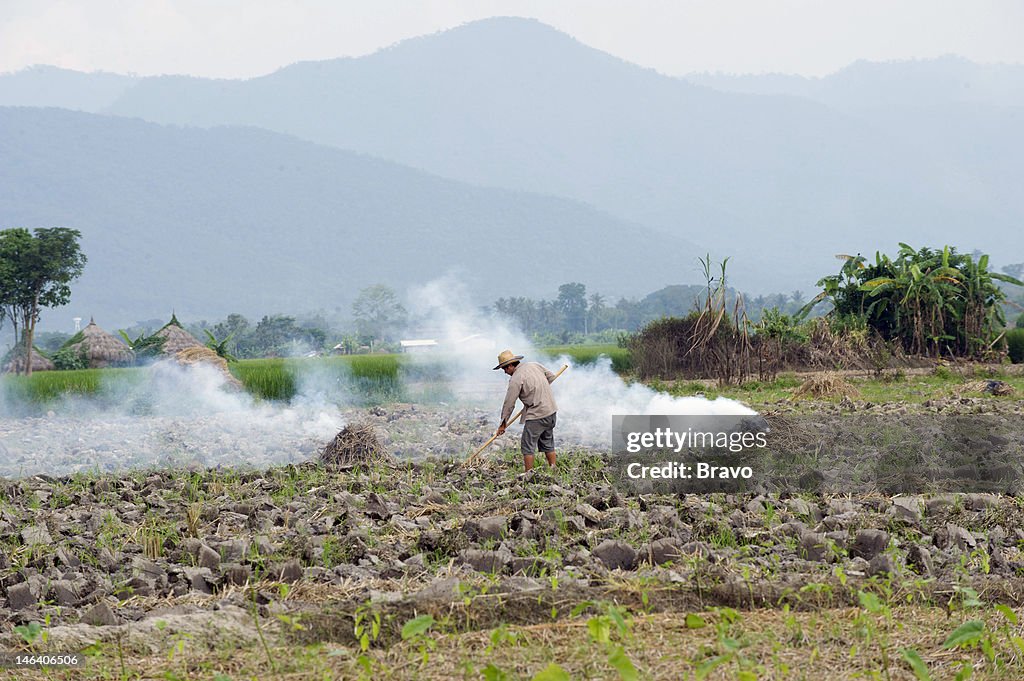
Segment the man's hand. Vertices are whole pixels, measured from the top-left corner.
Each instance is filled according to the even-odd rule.
[[[506,430],[507,427],[505,422],[502,422],[499,426],[496,435],[499,436],[503,435]]]

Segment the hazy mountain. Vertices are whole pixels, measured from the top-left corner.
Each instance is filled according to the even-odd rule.
[[[109,106],[139,79],[135,77],[102,72],[83,73],[51,66],[37,65],[12,73],[0,73],[0,106],[18,106],[55,107],[92,112],[97,112]]]
[[[882,62],[858,61],[828,76],[815,78],[781,74],[742,75],[715,73],[689,74],[685,80],[723,91],[748,94],[769,95],[781,94],[809,98],[842,110],[870,109],[896,106],[941,107],[951,104],[965,104],[1019,107],[1024,105],[1024,64],[977,64],[960,57],[950,55],[934,59]]]
[[[644,69],[588,47],[536,21],[494,18],[406,42],[366,57],[296,64],[264,77],[238,81],[170,77],[143,79],[115,102],[109,112],[159,121],[204,126],[227,123],[259,126],[330,145],[372,154],[462,181],[554,194],[581,200],[613,214],[710,245],[717,256],[740,255],[733,262],[734,282],[747,289],[778,290],[806,286],[835,267],[834,252],[895,248],[896,240],[991,250],[1020,247],[1019,227],[1024,211],[1012,181],[1015,157],[989,166],[987,146],[1017,149],[1022,133],[1014,111],[969,113],[966,133],[953,126],[939,146],[931,135],[908,135],[905,128],[918,120],[922,132],[932,119],[929,112],[910,113],[906,126],[871,118],[803,97],[721,92]],[[885,67],[868,65],[850,71],[850,81],[885,78]],[[985,127],[984,145],[978,146],[977,127]],[[934,118],[945,129],[951,118]],[[1006,88],[1001,79],[990,90]]]
[[[858,118],[880,130],[886,130],[922,156],[930,155],[946,166],[958,169],[960,190],[995,205],[1003,204],[1012,210],[1011,224],[1021,225],[1024,214],[1024,193],[1018,189],[1024,173],[1024,65],[1008,64],[980,65],[959,57],[947,56],[935,59],[875,63],[860,61],[824,78],[808,78],[775,74],[757,75],[692,74],[686,79],[725,92],[762,95],[792,95],[815,101]],[[1016,249],[1016,258],[1024,257],[1024,242],[1018,234],[1007,234]]]
[[[250,125],[380,157],[466,182],[563,196],[586,202],[611,214],[710,246],[716,258],[732,254],[733,283],[748,290],[808,289],[819,276],[836,268],[832,253],[894,249],[897,240],[1008,254],[1007,263],[1024,259],[1024,193],[1017,188],[1024,169],[1021,67],[981,66],[957,58],[881,64],[860,62],[823,80],[781,76],[740,78],[706,77],[697,84],[644,69],[588,47],[536,21],[493,18],[406,42],[366,57],[296,64],[266,76],[243,81],[169,77],[139,79],[116,98],[108,112],[162,122],[202,126]],[[676,279],[695,281],[690,268]]]
[[[399,289],[456,271],[483,305],[501,296],[551,296],[563,282],[580,281],[609,295],[637,295],[680,279],[681,261],[694,259],[697,250],[685,242],[612,217],[576,202],[548,196],[471,186],[365,156],[313,144],[271,132],[243,128],[183,129],[133,120],[52,109],[0,108],[0,227],[65,226],[81,230],[89,262],[68,310],[47,314],[51,324],[69,324],[71,316],[94,316],[109,328],[176,312],[183,318],[215,318],[236,310],[247,315],[320,309],[346,312],[358,289],[381,281]]]

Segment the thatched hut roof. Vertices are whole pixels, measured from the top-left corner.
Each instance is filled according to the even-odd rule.
[[[165,338],[161,349],[162,354],[172,356],[185,349],[195,347],[206,347],[202,343],[182,328],[176,317],[172,313],[172,319],[163,327],[154,334],[154,336]]]
[[[111,365],[129,364],[134,360],[135,354],[122,340],[105,331],[91,319],[88,325],[68,341],[65,346],[83,354],[90,368],[104,368]]]
[[[31,366],[33,372],[55,370],[55,365],[51,360],[43,356],[37,348],[33,347],[31,355]],[[4,366],[3,371],[9,373],[14,373],[24,369],[24,362],[19,352],[19,357],[10,361]]]

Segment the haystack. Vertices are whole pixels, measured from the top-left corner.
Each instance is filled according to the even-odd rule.
[[[203,364],[211,366],[219,370],[223,375],[227,385],[240,390],[243,389],[243,384],[229,372],[227,361],[210,348],[203,346],[186,348],[174,354],[173,359],[182,366],[192,366]]]
[[[50,371],[55,369],[54,363],[49,359],[41,354],[37,348],[33,347],[31,355],[31,367],[33,372],[42,371]],[[19,351],[17,358],[11,360],[4,366],[3,371],[7,373],[18,373],[24,370],[24,361]]]
[[[953,391],[956,396],[960,397],[968,393],[979,393],[988,394],[996,396],[1007,396],[1015,393],[1015,389],[1012,385],[1000,380],[978,380],[969,382],[957,387]]]
[[[839,375],[832,373],[823,373],[814,375],[803,382],[794,392],[790,399],[797,399],[803,397],[823,398],[836,397],[852,398],[860,395],[859,391]]]
[[[154,337],[159,337],[164,339],[161,351],[165,356],[174,356],[179,352],[186,349],[197,347],[204,348],[206,346],[182,328],[182,327],[173,313],[171,320],[163,327],[154,334]]]
[[[391,457],[379,440],[372,425],[364,423],[346,425],[320,453],[320,462],[329,466],[349,466],[391,461]]]
[[[64,347],[69,348],[83,355],[88,364],[89,368],[104,368],[111,366],[131,364],[135,358],[135,353],[120,339],[107,332],[97,325],[94,320],[90,318],[90,323],[67,342]]]

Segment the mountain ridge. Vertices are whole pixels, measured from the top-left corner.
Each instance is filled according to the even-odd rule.
[[[180,316],[214,318],[234,311],[249,315],[329,309],[343,316],[359,289],[380,282],[402,289],[457,271],[483,304],[504,295],[549,295],[562,283],[578,280],[611,295],[638,295],[680,279],[679,257],[697,251],[694,246],[562,198],[471,186],[378,159],[321,146],[253,127],[181,128],[142,121],[55,109],[0,107],[0,154],[10,162],[0,165],[0,224],[4,227],[61,226],[80,229],[89,264],[74,288],[70,310],[104,317],[109,325],[124,325],[176,311]],[[503,244],[534,248],[537,267],[524,276],[515,269]],[[46,317],[72,316],[69,311],[56,310]]]
[[[498,18],[404,41],[364,57],[302,62],[244,81],[167,77],[140,80],[106,109],[107,113],[181,125],[248,125],[378,157],[462,182],[567,197],[622,219],[705,245],[716,257],[733,256],[734,282],[745,289],[776,290],[808,286],[834,268],[832,253],[892,248],[897,240],[1016,252],[1024,246],[1016,231],[1024,216],[1024,200],[1013,186],[1024,158],[1024,136],[1019,113],[982,104],[966,108],[948,105],[871,112],[790,94],[752,94],[720,91],[640,67],[593,48],[537,21]]]

